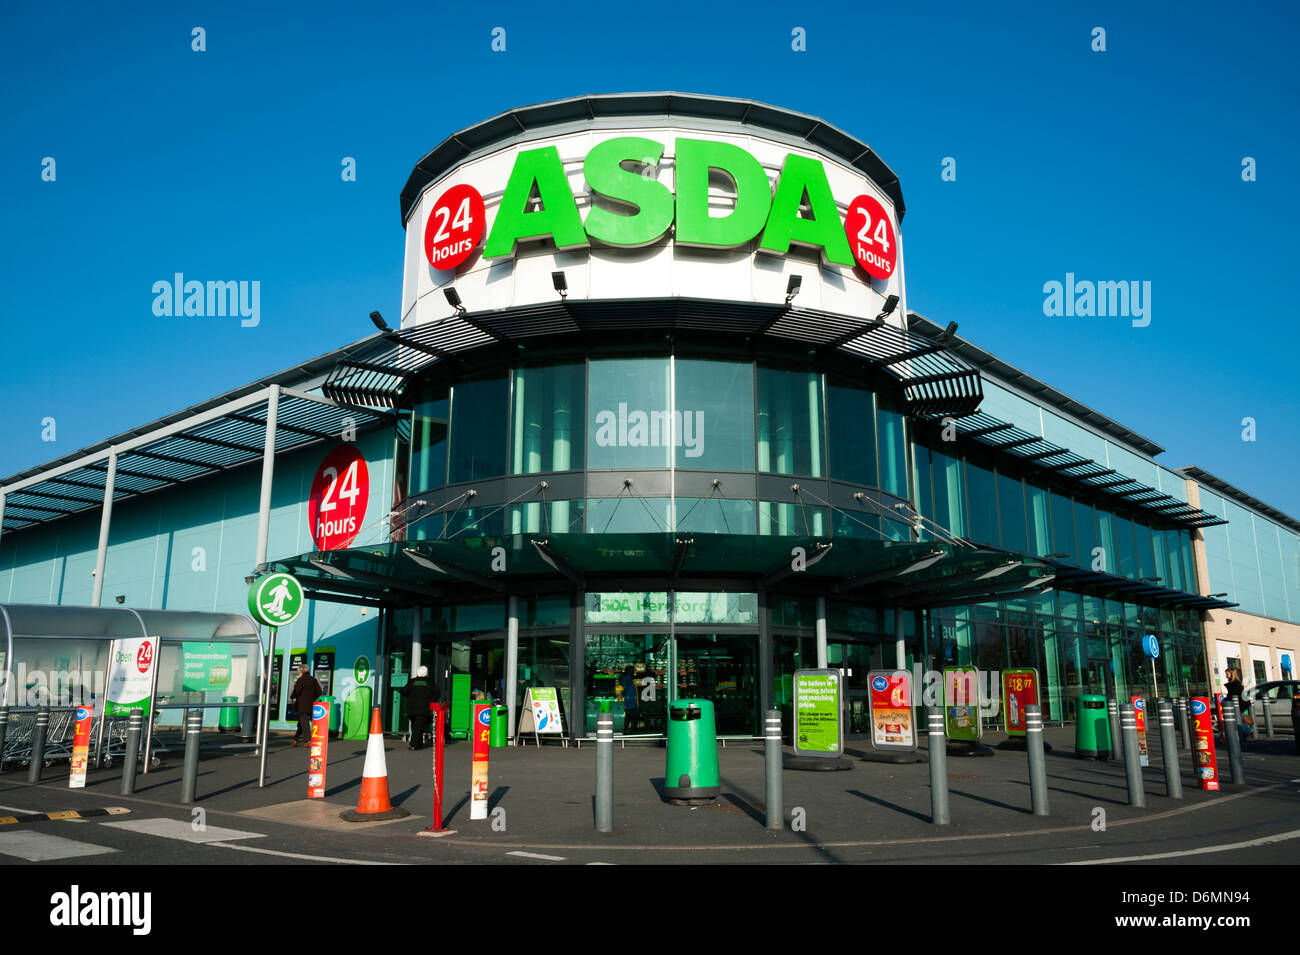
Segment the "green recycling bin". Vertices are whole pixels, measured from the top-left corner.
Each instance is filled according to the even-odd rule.
[[[489,748],[502,748],[507,746],[508,740],[508,708],[503,705],[493,705],[490,710]]]
[[[668,709],[664,795],[667,800],[676,804],[699,805],[711,802],[720,794],[720,782],[715,711],[712,701],[696,699],[679,699],[671,702]]]
[[[364,740],[368,739],[372,693],[371,686],[358,686],[349,694],[344,704],[342,720],[342,738],[349,740]]]
[[[1076,755],[1080,758],[1107,760],[1111,757],[1112,750],[1108,710],[1105,696],[1096,694],[1082,694],[1077,698],[1076,747]]]
[[[233,706],[223,706],[220,712],[219,725],[219,733],[236,733],[240,731],[240,710]],[[222,696],[222,702],[227,704],[240,702],[238,696]]]
[[[331,734],[337,734],[340,724],[341,708],[333,696],[321,696],[318,701],[330,704],[328,723],[328,729]]]

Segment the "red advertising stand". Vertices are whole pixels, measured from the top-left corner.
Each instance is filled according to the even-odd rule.
[[[70,761],[70,788],[85,788],[93,709],[92,705],[86,704],[76,707],[73,750]]]
[[[449,704],[440,702],[429,704],[434,720],[433,773],[433,825],[419,834],[437,837],[454,834],[455,830],[444,829],[442,806],[444,787],[444,745],[446,729],[446,721]]]
[[[486,819],[488,815],[488,775],[490,744],[490,723],[491,705],[484,702],[477,702],[473,705],[472,724],[473,749],[471,781],[471,820]]]
[[[1145,768],[1149,766],[1148,748],[1145,724],[1145,699],[1141,696],[1132,696],[1130,701],[1135,713],[1136,728],[1139,745],[1140,765]]]
[[[1220,787],[1218,781],[1210,698],[1193,698],[1190,703],[1189,710],[1192,721],[1194,764],[1197,780],[1201,789],[1209,791],[1218,791]]]
[[[315,702],[312,711],[311,734],[308,757],[309,761],[308,772],[308,798],[324,798],[328,743],[330,702]]]
[[[1009,739],[997,745],[999,749],[1025,751],[1027,747],[1027,720],[1025,714],[1025,706],[1039,704],[1039,680],[1036,668],[1020,668],[1003,671],[1003,695],[1002,699],[1005,731]],[[1044,744],[1045,751],[1050,751],[1050,745]]]

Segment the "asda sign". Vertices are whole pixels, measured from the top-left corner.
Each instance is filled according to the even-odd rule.
[[[870,195],[858,195],[849,205],[847,219],[842,221],[821,160],[787,153],[774,189],[761,163],[745,149],[730,143],[688,138],[674,139],[675,191],[647,174],[662,161],[666,145],[648,138],[631,136],[609,139],[590,149],[583,162],[583,174],[595,197],[583,219],[555,145],[523,150],[517,155],[491,229],[484,241],[482,255],[490,260],[514,255],[519,242],[550,239],[560,251],[588,248],[594,241],[611,247],[638,248],[656,243],[672,230],[676,244],[707,249],[733,249],[757,240],[760,250],[783,256],[795,244],[819,250],[825,262],[848,266],[858,265],[874,278],[891,278],[897,263],[897,243],[893,225],[883,205]],[[424,236],[425,257],[436,269],[452,269],[468,259],[486,230],[483,197],[472,187],[458,184],[445,192],[432,205]],[[724,174],[735,184],[735,206],[722,216],[709,213],[709,179],[713,170]]]

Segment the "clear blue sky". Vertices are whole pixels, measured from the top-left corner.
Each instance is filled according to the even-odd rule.
[[[1197,464],[1299,518],[1296,370],[1299,187],[1295,5],[1093,4],[1070,11],[1057,4],[749,4],[717,8],[696,3],[432,4],[131,3],[5,4],[0,12],[4,144],[0,152],[0,270],[6,306],[0,476],[34,466],[371,333],[370,309],[398,320],[403,242],[397,197],[415,161],[453,131],[513,106],[589,92],[668,89],[751,98],[818,115],[870,143],[901,177],[908,212],[903,227],[910,306],[939,322],[959,321],[962,336],[1167,447],[1163,465]],[[193,278],[261,281],[261,326],[247,330],[235,319],[155,318],[151,285],[180,271]],[[1151,281],[1152,324],[1134,329],[1127,319],[1044,317],[1042,284],[1070,272],[1082,279]],[[340,160],[356,157],[358,182],[341,181]],[[957,159],[957,182],[940,181],[942,158]],[[192,27],[206,28],[207,52],[191,52]],[[506,28],[506,53],[490,51],[491,30]],[[807,52],[791,51],[791,29],[807,30]],[[1244,156],[1257,159],[1258,181],[1242,182]],[[1257,420],[1257,442],[1241,441],[1243,417]],[[1106,29],[1106,53],[1091,51],[1093,27]],[[45,156],[56,159],[57,181],[40,180]],[[44,417],[56,419],[56,442],[40,440]]]

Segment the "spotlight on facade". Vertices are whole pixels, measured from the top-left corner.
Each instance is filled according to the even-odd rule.
[[[124,604],[126,599],[126,595],[117,595],[114,600],[119,604]]]
[[[256,577],[252,575],[247,575],[249,576],[245,576],[244,581],[246,585],[251,587],[255,583]]]
[[[449,286],[443,289],[443,293],[447,303],[455,309],[459,313],[464,313],[466,310],[458,293],[453,286]]]
[[[787,285],[785,301],[787,305],[791,304],[794,298],[799,292],[801,288],[802,275],[794,274],[789,277]]]
[[[378,311],[372,311],[369,315],[371,321],[380,332],[390,330],[389,327]]]
[[[958,327],[957,322],[953,321],[948,323],[947,327],[937,336],[937,341],[947,341],[954,337]]]
[[[1069,553],[1050,553],[1044,556],[1048,559],[1062,560],[1067,559],[1071,556]]]
[[[552,280],[554,289],[560,294],[562,300],[566,298],[568,289],[566,276],[563,270],[552,272]]]
[[[895,294],[891,294],[885,300],[884,304],[880,313],[876,316],[877,320],[882,319],[891,314],[896,308],[899,301],[899,296]]]
[[[1226,591],[1222,593],[1209,594],[1210,598],[1219,598],[1228,596]]]

